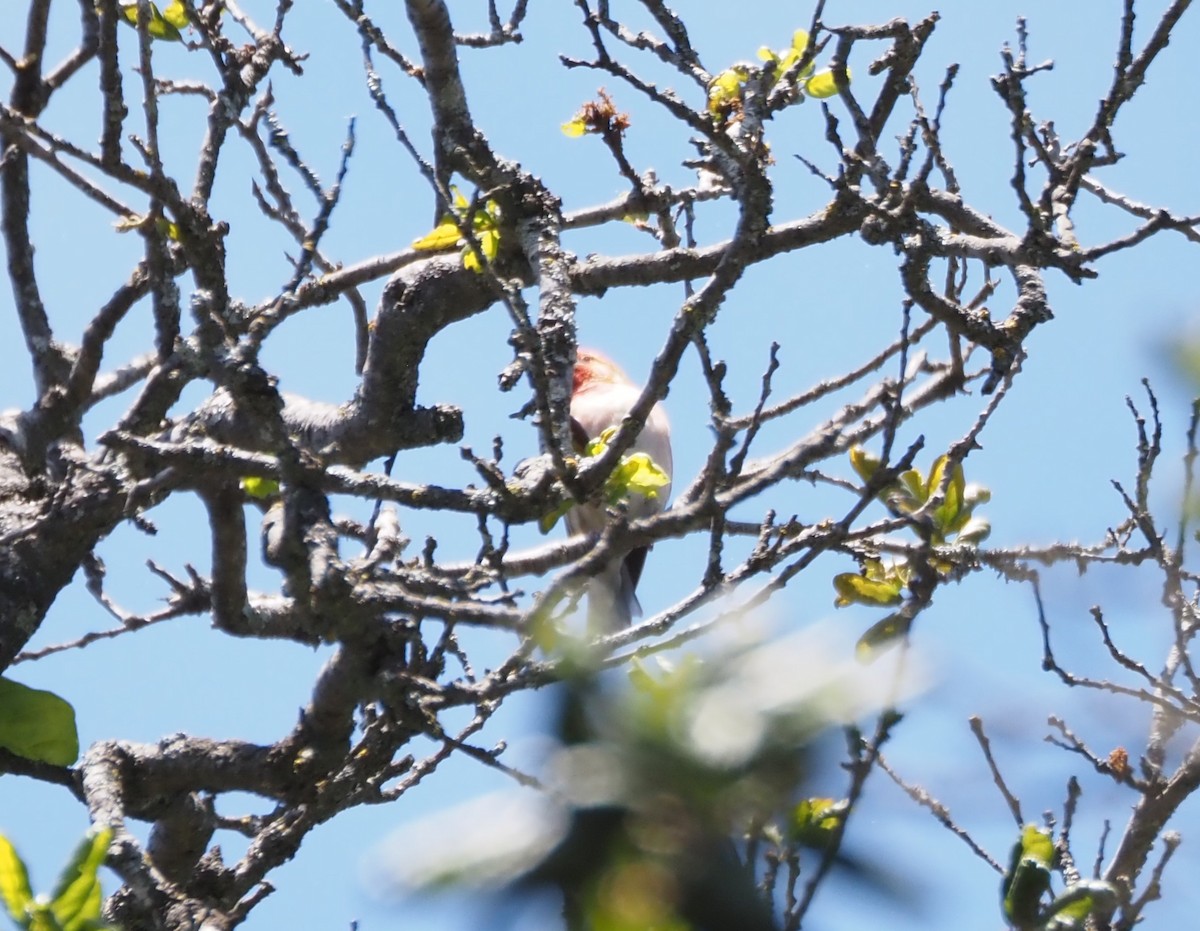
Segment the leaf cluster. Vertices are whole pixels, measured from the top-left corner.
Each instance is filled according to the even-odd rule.
[[[147,33],[155,40],[179,42],[182,38],[181,30],[189,25],[185,4],[180,0],[172,0],[160,11],[156,4],[152,2],[148,4]],[[119,9],[123,21],[137,28],[139,15],[139,4],[134,2],[122,4]]]
[[[808,31],[797,29],[788,48],[777,52],[765,46],[760,48],[757,54],[760,61],[764,62],[764,91],[770,91],[783,81],[799,102],[806,96],[818,99],[833,97],[838,91],[836,77],[830,68],[817,72],[812,61],[800,68],[800,63],[810,53],[811,41]],[[750,63],[737,63],[718,73],[709,84],[707,110],[714,121],[723,124],[736,120],[741,114],[747,82],[758,69]],[[850,81],[850,72],[847,68],[845,80]]]
[[[464,268],[481,273],[485,263],[494,262],[499,250],[501,231],[501,219],[500,208],[495,200],[489,199],[480,207],[473,201],[468,201],[457,187],[452,187],[453,201],[450,212],[446,213],[432,231],[414,241],[411,246],[418,251],[439,251],[460,248]],[[465,234],[465,230],[471,230],[471,238]]]
[[[7,837],[0,833],[0,897],[10,918],[23,931],[113,931],[102,921],[101,912],[103,900],[98,871],[103,864],[112,838],[112,830],[107,828],[92,828],[80,843],[61,873],[51,894],[35,895],[32,890],[27,867]]]
[[[1058,851],[1050,832],[1033,824],[1026,824],[1011,851],[1009,866],[1001,884],[1002,910],[1005,920],[1018,931],[1081,931],[1087,926],[1087,919],[1094,914],[1109,914],[1118,899],[1112,884],[1097,880],[1077,880],[1047,905],[1044,898],[1050,893],[1052,871],[1058,867]]]
[[[926,567],[938,577],[949,576],[956,564],[932,548],[950,546],[977,547],[991,532],[990,522],[974,513],[977,506],[990,501],[990,492],[983,486],[966,483],[963,466],[944,454],[935,459],[927,476],[915,467],[906,470],[875,493],[893,515],[911,520],[911,525],[924,543],[923,566],[902,555],[886,561],[875,558],[863,559],[858,573],[840,573],[833,578],[836,608],[859,604],[876,607],[898,606],[916,594],[911,589],[917,581],[927,580]],[[859,641],[859,655],[868,659],[875,651],[907,632],[912,620],[914,610],[894,613],[873,625]],[[855,472],[869,486],[876,480],[883,462],[858,445],[850,449],[850,462]],[[929,594],[923,594],[919,600],[927,603]]]
[[[638,498],[656,501],[662,488],[670,485],[670,476],[644,452],[634,452],[622,456],[603,484],[601,498],[607,506],[614,507]],[[604,454],[617,432],[615,428],[608,428],[599,436],[588,441],[583,452],[586,457],[594,458]],[[543,533],[549,532],[561,517],[578,504],[573,500],[567,500],[539,520],[539,527]]]

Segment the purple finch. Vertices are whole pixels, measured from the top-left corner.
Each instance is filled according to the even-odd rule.
[[[580,452],[594,454],[596,441],[607,442],[606,431],[616,431],[640,396],[640,389],[609,359],[595,350],[580,348],[577,352],[571,404],[572,431]],[[617,482],[629,519],[647,518],[661,511],[669,497],[672,466],[669,423],[661,405],[656,403],[635,441],[613,473],[625,477]],[[596,633],[627,627],[641,610],[634,593],[645,562],[648,547],[638,547],[607,567],[587,584],[589,629]],[[573,534],[600,534],[606,523],[605,505],[601,504],[579,504],[567,512],[567,526]],[[611,476],[606,487],[614,486]]]

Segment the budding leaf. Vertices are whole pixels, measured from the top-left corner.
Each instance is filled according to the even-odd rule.
[[[736,65],[718,74],[710,83],[708,89],[708,111],[716,120],[725,119],[740,100],[742,86],[749,76],[749,69],[744,65]]]
[[[178,224],[163,217],[158,217],[155,222],[156,230],[162,235],[176,242],[182,242],[182,234]]]
[[[670,483],[669,476],[645,453],[633,453],[622,458],[605,484],[605,495],[609,504],[616,504],[634,495],[653,500],[658,497],[659,490]]]
[[[101,920],[102,895],[98,874],[99,867],[103,865],[112,837],[112,830],[106,827],[89,831],[60,876],[57,887],[52,895],[50,906],[54,916],[63,931],[82,931]]]
[[[482,271],[482,264],[475,250],[464,238],[460,226],[467,218],[471,205],[456,187],[452,187],[453,198],[452,213],[445,215],[431,232],[413,241],[412,247],[419,251],[440,251],[460,246],[464,267],[477,273]],[[470,224],[484,258],[490,263],[498,255],[500,237],[499,228],[500,209],[495,200],[488,200],[482,209],[474,212],[470,217]]]
[[[0,898],[13,921],[23,927],[27,919],[27,906],[34,900],[25,863],[5,835],[0,834]]]
[[[950,479],[946,486],[943,502],[931,514],[935,529],[944,537],[947,533],[951,532],[963,506],[965,483],[964,473],[960,463],[955,463],[952,468]],[[929,496],[936,492],[944,480],[946,467],[949,463],[949,458],[943,455],[936,460],[930,475],[928,486]]]
[[[189,25],[185,6],[182,0],[172,0],[164,9],[161,16],[169,23],[179,29],[182,29]]]
[[[774,63],[776,78],[785,73],[803,57],[809,43],[809,35],[804,29],[797,29],[793,35],[792,43],[790,48],[777,53],[766,47],[759,48],[757,55],[760,60]],[[805,77],[812,72],[814,66],[810,64],[800,76]]]
[[[1111,884],[1098,880],[1082,880],[1069,887],[1053,901],[1046,911],[1049,919],[1044,926],[1047,931],[1081,931],[1085,926],[1086,919],[1093,914],[1099,912],[1109,912],[1117,903],[1117,892]]]
[[[834,97],[838,92],[837,82],[832,70],[827,69],[810,76],[805,83],[805,91],[809,96],[819,99]],[[852,73],[847,67],[846,72],[846,79],[848,83]]]
[[[860,446],[856,445],[851,447],[849,454],[851,466],[864,482],[869,482],[882,463],[881,459]]]
[[[1024,827],[1021,838],[1013,847],[1009,869],[1006,873],[1002,885],[1002,900],[1004,916],[1009,923],[1023,929],[1039,924],[1040,902],[1050,887],[1050,873],[1054,858],[1054,844],[1049,832],[1032,824]]]
[[[905,471],[899,477],[899,486],[897,490],[900,496],[898,500],[893,502],[899,509],[908,512],[918,509],[928,499],[929,489],[921,472],[916,467]]]
[[[114,223],[114,227],[117,232],[121,233],[143,229],[149,218],[144,215],[131,214],[120,218]],[[160,234],[176,242],[182,242],[182,232],[177,224],[162,216],[155,218],[154,224],[156,231]]]
[[[487,228],[478,234],[479,249],[486,261],[490,263],[497,257],[499,246],[499,232],[494,228]],[[474,249],[466,248],[463,255],[464,268],[481,273],[483,265]]]
[[[538,522],[539,530],[544,534],[548,533],[563,516],[575,505],[575,501],[566,501],[547,514],[540,517]]]
[[[240,486],[245,493],[251,497],[260,500],[266,500],[274,497],[280,493],[280,483],[274,479],[255,476],[250,476],[240,479]]]
[[[858,573],[842,573],[835,576],[833,583],[837,592],[834,606],[841,607],[856,603],[875,606],[897,605],[902,599],[901,594],[902,583],[898,578],[872,579]]]
[[[179,0],[174,0],[167,8],[166,14],[160,11],[156,4],[149,3],[149,18],[147,24],[147,32],[152,38],[167,41],[183,41],[178,27],[187,25],[186,15]],[[120,11],[124,19],[136,28],[138,23],[138,3],[128,3],[121,6]]]
[[[886,647],[905,635],[911,627],[912,620],[902,612],[894,612],[871,626],[857,641],[855,647],[856,658],[862,663],[869,663],[876,659]]]
[[[461,232],[454,220],[448,218],[439,223],[430,233],[413,241],[412,248],[421,251],[437,251],[449,249],[457,245],[461,237]]]
[[[583,118],[578,116],[564,123],[560,127],[563,134],[570,138],[578,138],[585,134],[588,128],[586,123]]]
[[[605,481],[603,495],[606,505],[613,506],[636,495],[652,501],[657,498],[662,488],[670,484],[670,479],[666,472],[652,460],[648,454],[638,452],[623,456]],[[538,524],[542,533],[547,533],[576,503],[572,501],[566,501],[539,519]],[[584,449],[584,455],[591,457],[599,456],[605,451],[617,430],[609,427],[598,437],[589,441]]]
[[[809,798],[801,801],[792,809],[787,826],[789,837],[792,841],[814,849],[827,850],[834,839],[838,828],[848,809],[848,801],[829,798]]]
[[[670,477],[647,454],[638,452],[624,455],[605,482],[604,497],[607,504],[615,505],[635,494],[647,499],[656,499],[660,489],[670,484]],[[604,453],[617,431],[611,427],[603,431],[600,436],[589,441],[584,453],[591,458]]]

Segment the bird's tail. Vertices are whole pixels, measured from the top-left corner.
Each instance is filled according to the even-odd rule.
[[[609,567],[589,581],[587,588],[588,608],[588,631],[593,636],[599,636],[626,628],[643,613],[635,592],[635,581],[627,563],[622,561]]]

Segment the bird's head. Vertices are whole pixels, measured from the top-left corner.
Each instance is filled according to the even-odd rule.
[[[627,375],[609,358],[596,350],[580,347],[577,351],[577,356],[573,376],[573,393],[577,394],[600,384],[631,384]]]

